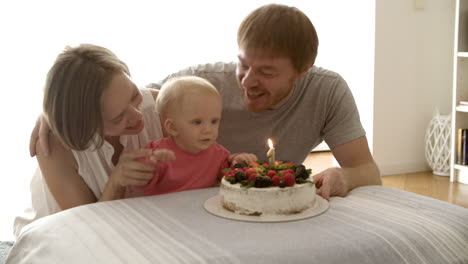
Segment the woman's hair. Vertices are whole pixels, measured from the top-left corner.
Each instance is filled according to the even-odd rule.
[[[110,84],[113,77],[118,74],[125,74],[130,75],[127,65],[117,58],[115,54],[106,48],[89,44],[83,44],[76,47],[67,47],[58,56],[48,73],[44,91],[43,110],[53,133],[64,143],[74,150],[86,150],[95,139],[97,148],[103,145],[103,122],[101,110],[101,97],[103,92]]]
[[[205,94],[218,96],[220,99],[220,95],[217,89],[207,80],[199,77],[193,76],[185,76],[181,77],[175,77],[170,79],[163,84],[159,93],[157,97],[155,107],[156,111],[160,114],[162,120],[166,119],[168,115],[168,112],[172,110],[174,106],[180,105],[185,97],[195,94]]]
[[[314,64],[317,55],[318,45],[318,37],[315,28],[309,19],[303,12],[296,8],[277,4],[268,4],[260,7],[251,12],[242,22],[238,29],[237,40],[239,49],[246,51],[250,51],[255,52],[262,56],[268,56],[272,57],[285,56],[291,59],[296,71],[301,72]]]

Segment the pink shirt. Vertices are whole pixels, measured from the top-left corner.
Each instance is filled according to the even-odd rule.
[[[172,138],[169,137],[150,142],[143,148],[152,149],[168,149],[174,152],[176,159],[168,162],[159,163],[153,177],[148,184],[142,187],[137,187],[137,189],[142,190],[145,196],[175,192],[210,187],[214,186],[218,181],[221,174],[221,170],[228,167],[228,161],[229,151],[217,143],[205,150],[196,154],[184,151],[176,144]]]

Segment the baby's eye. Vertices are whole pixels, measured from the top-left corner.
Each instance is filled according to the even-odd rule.
[[[201,124],[201,120],[194,120],[193,119],[192,124],[196,125],[200,125]]]
[[[217,124],[219,121],[219,119],[214,119],[210,122],[213,124]]]

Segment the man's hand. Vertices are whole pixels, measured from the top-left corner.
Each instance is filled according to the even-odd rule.
[[[330,196],[339,196],[343,197],[347,195],[348,191],[348,183],[345,174],[344,170],[340,168],[329,168],[324,171],[313,176],[314,181],[317,188],[317,194],[323,197],[324,199],[329,200]]]
[[[362,137],[335,147],[332,150],[334,157],[342,168],[330,168],[314,176],[313,177],[318,189],[316,193],[328,200],[330,196],[346,196],[348,192],[355,188],[370,185],[381,185],[380,172],[370,152],[366,137],[362,135]]]
[[[39,140],[39,144],[41,144],[41,148],[43,151],[45,156],[47,157],[49,153],[49,141],[48,137],[50,130],[50,129],[46,121],[44,114],[40,114],[36,121],[36,122],[35,126],[31,134],[29,148],[30,153],[31,157],[35,156],[37,152],[36,149],[36,145]]]

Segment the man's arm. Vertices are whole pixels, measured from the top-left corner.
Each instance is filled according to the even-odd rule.
[[[333,148],[332,151],[335,158],[342,168],[330,168],[314,176],[314,180],[318,188],[317,193],[328,200],[330,196],[346,196],[349,191],[357,187],[369,185],[381,185],[380,172],[370,152],[367,140],[365,136],[359,138]]]

